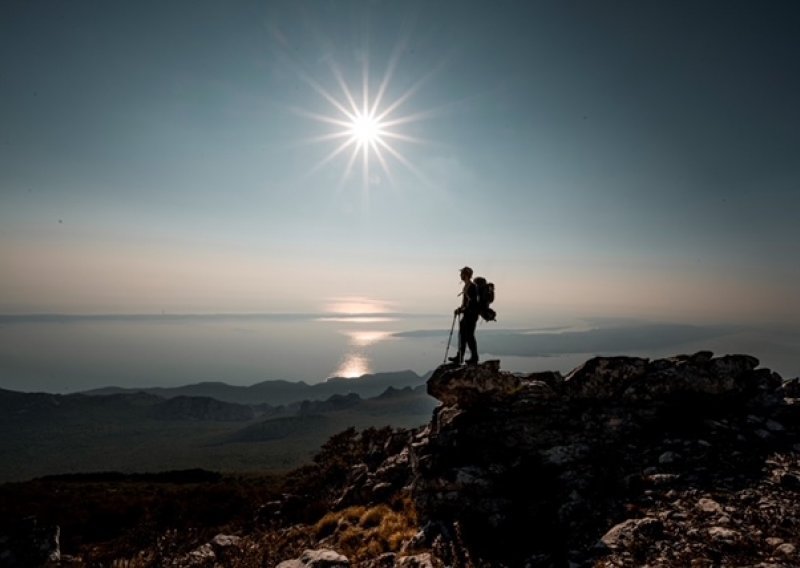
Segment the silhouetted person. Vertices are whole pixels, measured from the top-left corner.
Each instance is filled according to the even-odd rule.
[[[459,349],[456,355],[449,358],[452,362],[460,364],[464,358],[468,346],[471,356],[465,363],[473,365],[478,363],[477,343],[475,337],[475,332],[480,310],[478,303],[478,290],[476,284],[472,282],[473,271],[470,267],[466,266],[460,270],[460,277],[464,284],[462,292],[462,302],[460,307],[456,308],[455,314],[461,314],[459,325]]]

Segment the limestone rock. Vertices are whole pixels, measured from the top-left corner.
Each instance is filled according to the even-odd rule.
[[[685,359],[670,359],[653,361],[649,366],[647,373],[638,380],[631,381],[622,396],[627,399],[635,401],[658,401],[667,402],[671,399],[704,396],[715,396],[742,397],[751,396],[763,389],[774,390],[776,386],[772,373],[754,371],[758,364],[758,359],[747,355],[728,355],[716,358],[705,358],[708,352],[704,352],[702,357],[693,356]]]
[[[216,559],[216,555],[212,547],[208,542],[191,551],[178,562],[183,567],[198,567],[207,566],[213,564]]]
[[[635,548],[661,537],[663,530],[663,524],[659,519],[651,518],[643,518],[641,519],[630,519],[618,524],[613,527],[601,538],[601,542],[613,550]]]
[[[238,550],[241,538],[233,535],[218,534],[210,541],[194,549],[178,559],[176,564],[182,567],[203,567],[215,565],[225,565],[233,553]]]
[[[511,373],[499,372],[499,361],[488,361],[478,365],[472,366],[455,367],[447,365],[440,366],[433,374],[427,384],[427,390],[430,395],[441,401],[446,405],[457,405],[463,408],[474,406],[487,398],[498,399],[509,398],[519,391],[522,383],[519,377]]]
[[[787,398],[800,398],[800,377],[794,377],[796,378],[789,379],[783,382],[783,390]]]
[[[241,538],[237,536],[221,534],[219,534],[214,537],[210,543],[213,548],[218,549],[226,549],[235,547],[240,543]]]
[[[722,514],[723,512],[722,508],[719,503],[709,498],[701,498],[697,504],[697,508],[704,513],[709,514]]]
[[[278,564],[276,568],[347,568],[351,565],[348,558],[330,549],[317,549],[315,550],[309,549],[304,551],[300,558],[284,561]]]
[[[589,360],[568,374],[564,381],[568,393],[572,398],[600,400],[617,397],[634,381],[644,376],[647,369],[648,360],[635,357],[596,357]]]
[[[719,526],[714,526],[708,529],[708,535],[713,541],[722,542],[732,542],[739,538],[739,533],[732,529]]]

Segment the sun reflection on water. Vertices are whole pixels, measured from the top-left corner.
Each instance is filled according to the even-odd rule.
[[[387,339],[392,336],[392,332],[386,331],[350,331],[344,332],[349,336],[351,345],[361,347],[366,347]]]
[[[363,297],[345,297],[341,298],[332,298],[324,307],[325,311],[339,316],[370,315],[379,315],[386,312],[390,309],[388,302],[376,299]]]
[[[363,324],[372,323],[383,323],[395,321],[396,318],[386,317],[364,316],[333,316],[329,317],[320,317],[315,321],[326,322],[355,323]]]
[[[354,297],[331,298],[324,307],[326,315],[319,317],[316,321],[334,322],[352,325],[358,329],[340,329],[339,333],[347,337],[347,350],[332,377],[355,378],[373,372],[371,358],[368,353],[368,349],[393,337],[393,331],[368,329],[369,324],[378,324],[391,322],[397,320],[390,311],[392,303],[371,298],[354,296]]]
[[[356,378],[366,374],[370,374],[372,370],[370,366],[370,360],[365,356],[351,352],[347,354],[334,374],[335,377],[350,378]]]
[[[340,332],[348,337],[348,345],[350,349],[345,355],[333,376],[347,378],[355,378],[373,372],[371,360],[365,349],[381,342],[390,339],[393,335],[391,331],[368,330],[347,330]]]

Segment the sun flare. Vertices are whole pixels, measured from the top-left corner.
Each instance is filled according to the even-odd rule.
[[[370,185],[379,183],[380,177],[369,169],[377,165],[388,180],[392,182],[391,162],[398,162],[424,182],[428,181],[400,150],[401,144],[420,143],[424,141],[401,131],[409,124],[430,117],[430,112],[406,112],[402,109],[424,82],[427,77],[402,92],[395,99],[389,96],[392,75],[397,62],[395,58],[389,64],[380,83],[376,85],[371,83],[365,66],[363,70],[361,88],[353,88],[345,79],[340,69],[332,63],[330,67],[340,91],[338,97],[310,76],[302,75],[303,79],[332,106],[330,113],[317,113],[295,108],[299,113],[329,126],[330,130],[325,134],[312,138],[310,142],[338,142],[331,152],[312,168],[311,174],[341,155],[348,156],[340,185],[350,178],[354,170],[360,169],[365,198]],[[355,167],[360,162],[360,168]]]
[[[381,122],[371,113],[359,113],[354,118],[351,124],[351,133],[355,142],[360,146],[372,146],[385,143],[382,137],[383,131]]]

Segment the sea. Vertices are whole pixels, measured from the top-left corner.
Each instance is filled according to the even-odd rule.
[[[410,370],[422,375],[441,365],[446,355],[455,353],[458,325],[450,336],[453,315],[395,314],[332,316],[328,314],[235,314],[183,315],[177,314],[76,316],[54,315],[0,316],[0,388],[28,392],[72,393],[110,386],[132,388],[165,387],[212,381],[244,386],[272,379],[316,383],[335,377],[355,378],[366,374]],[[595,354],[622,354],[655,357],[710,348],[717,353],[736,352],[751,353],[788,378],[800,374],[800,334],[795,330],[778,333],[738,329],[701,335],[693,334],[687,342],[674,339],[682,333],[674,330],[669,341],[657,340],[644,345],[631,339],[642,334],[640,326],[630,333],[630,344],[620,343],[618,348],[605,347],[558,349],[559,338],[582,332],[601,333],[603,324],[582,320],[565,321],[558,324],[519,320],[502,324],[481,321],[477,331],[478,344],[504,346],[500,339],[509,337],[524,347],[526,338],[545,340],[551,352],[521,349],[519,353],[481,351],[482,360],[499,358],[503,369],[515,372],[555,370],[565,373]],[[653,337],[665,338],[663,331]]]

